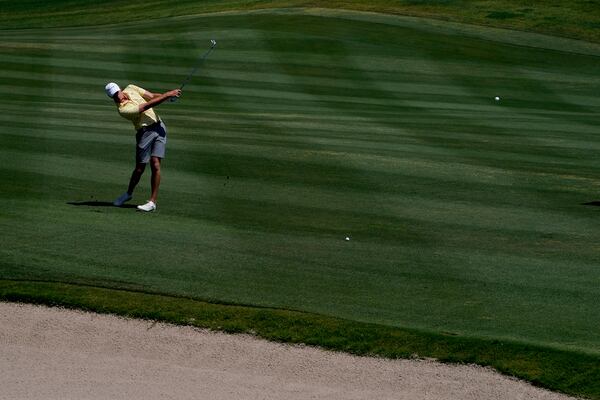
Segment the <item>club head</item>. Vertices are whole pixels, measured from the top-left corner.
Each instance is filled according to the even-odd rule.
[[[211,48],[214,48],[216,45],[217,44],[215,40],[213,39],[211,39]]]

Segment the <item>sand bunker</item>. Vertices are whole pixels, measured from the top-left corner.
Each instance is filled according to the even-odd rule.
[[[430,361],[390,360],[354,356],[305,347],[276,344],[245,335],[230,335],[191,328],[39,306],[0,303],[0,399],[312,399],[531,399],[565,399],[569,397],[546,391],[477,366],[451,366]]]

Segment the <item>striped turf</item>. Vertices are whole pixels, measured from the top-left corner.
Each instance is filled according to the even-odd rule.
[[[596,355],[600,354],[599,216],[600,174],[598,127],[600,47],[587,44],[583,55],[576,43],[546,38],[472,28],[466,32],[409,19],[331,12],[318,15],[296,11],[173,18],[100,27],[2,31],[0,39],[0,129],[1,245],[0,278],[53,280],[122,288],[133,288],[223,302],[294,309],[363,321],[480,338],[505,339]],[[156,92],[176,87],[213,37],[220,43],[178,103],[159,106],[170,132],[158,212],[150,216],[102,205],[124,191],[132,166],[133,132],[129,123],[119,118],[102,90],[106,81],[132,82]],[[147,175],[136,193],[136,202],[145,201],[149,188]]]

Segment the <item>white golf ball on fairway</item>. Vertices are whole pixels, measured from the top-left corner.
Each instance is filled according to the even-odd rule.
[[[496,96],[495,99],[497,101],[501,100],[500,99],[500,97]]]
[[[346,237],[345,240],[348,241],[350,240],[350,237]]]

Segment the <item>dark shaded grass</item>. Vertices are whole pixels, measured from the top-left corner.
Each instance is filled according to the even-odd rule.
[[[67,140],[61,140],[56,138],[46,141],[44,146],[39,145],[40,137],[28,137],[20,135],[3,134],[4,148],[16,151],[45,154],[66,155],[76,154],[81,157],[88,158],[93,158],[98,154],[99,148],[103,148],[103,159],[107,161],[122,161],[124,150],[122,145],[102,142]],[[84,126],[81,130],[81,135],[85,135],[86,128]]]
[[[231,195],[220,195],[216,198],[204,200],[209,203],[220,202],[220,208],[198,207],[197,194],[177,193],[181,207],[168,211],[172,215],[201,221],[210,221],[241,229],[251,227],[256,232],[286,233],[292,228],[297,232],[342,236],[349,232],[360,238],[361,242],[387,243],[394,244],[400,241],[405,245],[419,245],[428,241],[432,231],[437,233],[437,246],[460,248],[465,241],[477,245],[477,249],[495,252],[501,243],[504,252],[531,257],[542,256],[557,260],[568,261],[573,253],[585,259],[597,258],[596,250],[580,238],[565,234],[538,232],[533,242],[531,232],[527,230],[471,227],[466,231],[462,225],[449,223],[431,222],[403,217],[393,217],[383,213],[359,211],[346,211],[287,204],[274,201],[261,201],[234,197],[236,181],[245,177],[235,174],[236,170],[228,170],[214,175],[222,178],[225,194],[228,186],[232,186]],[[62,186],[77,187],[85,185],[85,180],[59,178],[0,167],[0,179],[11,187],[11,198],[27,200],[42,199],[54,203],[63,201],[67,204],[100,212],[113,212],[111,198],[99,198],[95,195],[76,194],[72,199],[65,201],[65,192],[56,190]],[[470,194],[472,203],[482,205],[499,204],[496,193],[500,191],[516,192],[505,205],[511,206],[552,209],[554,203],[549,200],[543,204],[539,193],[526,197],[513,187],[479,190],[477,185],[466,185],[460,182],[446,183],[453,186],[454,201],[460,201],[466,192]],[[400,190],[414,190],[417,185],[423,186],[419,193],[423,196],[435,197],[441,190],[442,181],[433,179],[427,180],[404,176],[396,180],[403,185]],[[548,190],[548,199],[556,200],[557,192]],[[584,209],[584,204],[574,203],[573,207]],[[263,218],[267,208],[272,218]],[[452,276],[452,272],[441,271],[437,273]],[[565,193],[564,197],[567,201],[573,194]],[[452,197],[446,196],[447,201],[451,202]],[[123,208],[134,208],[132,204]]]
[[[314,1],[296,0],[219,0],[205,1],[183,0],[176,2],[145,2],[138,0],[125,3],[115,0],[100,2],[85,0],[75,0],[45,1],[29,0],[20,2],[3,1],[0,18],[2,28],[16,28],[70,26],[105,24],[114,21],[131,21],[212,12],[238,10],[252,10],[274,8],[317,7],[336,9],[344,9],[435,18],[443,20],[545,33],[593,41],[600,42],[600,26],[597,21],[600,17],[600,3],[596,0],[574,0],[567,2],[559,0],[548,0],[541,2],[534,2],[522,0],[498,0],[494,1],[480,0],[467,1],[463,0],[420,1],[416,0],[374,0],[366,2],[359,0]]]
[[[4,300],[73,308],[128,317],[162,321],[182,325],[187,325],[233,333],[248,333],[271,341],[312,345],[335,351],[342,351],[363,356],[376,356],[393,358],[431,357],[443,362],[462,363],[472,363],[492,367],[501,372],[524,379],[536,385],[573,395],[600,398],[600,369],[596,367],[600,361],[597,357],[507,341],[478,339],[418,331],[357,322],[296,311],[235,305],[208,303],[182,297],[173,297],[142,292],[113,290],[97,287],[70,285],[59,283],[0,280],[0,299]]]

